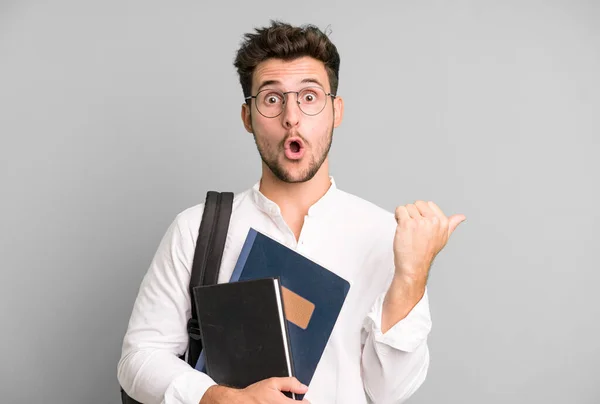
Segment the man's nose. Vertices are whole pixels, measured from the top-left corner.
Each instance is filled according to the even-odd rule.
[[[296,94],[292,93],[288,93],[286,96],[286,101],[283,105],[283,124],[285,128],[293,127],[298,125],[301,113],[302,113],[299,107],[299,104],[296,98]]]

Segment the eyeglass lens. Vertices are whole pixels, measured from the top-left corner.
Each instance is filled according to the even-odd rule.
[[[260,113],[264,115],[273,117],[279,115],[282,111],[285,104],[296,92],[289,92],[284,95],[282,92],[270,89],[259,91],[256,98],[256,106]],[[322,88],[316,87],[302,89],[298,92],[297,101],[300,109],[307,115],[316,115],[322,111],[327,101],[327,96]]]

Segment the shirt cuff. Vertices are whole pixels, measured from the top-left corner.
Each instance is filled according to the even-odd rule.
[[[165,393],[163,404],[199,404],[203,396],[208,388],[216,384],[209,376],[196,370],[191,370],[180,375],[170,384]]]
[[[398,322],[384,334],[381,329],[381,325],[384,299],[387,291],[379,295],[372,307],[365,320],[364,327],[366,331],[373,334],[375,342],[383,344],[395,349],[410,352],[415,351],[419,345],[426,341],[428,335],[431,330],[432,324],[429,308],[427,288],[424,295],[406,317]],[[377,350],[381,352],[382,348]]]

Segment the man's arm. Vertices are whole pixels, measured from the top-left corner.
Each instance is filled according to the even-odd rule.
[[[424,382],[429,366],[429,352],[427,344],[427,338],[431,328],[431,321],[427,293],[425,292],[417,304],[408,311],[407,315],[392,326],[382,327],[385,320],[390,315],[384,315],[386,305],[385,302],[387,293],[380,294],[368,315],[363,328],[362,372],[365,391],[373,403],[401,403],[408,399]]]
[[[145,404],[176,403],[198,403],[206,390],[215,383],[209,376],[194,369],[177,357],[186,351],[188,342],[187,323],[190,313],[189,282],[195,242],[195,235],[189,231],[179,215],[169,228],[163,238],[140,287],[123,342],[122,355],[118,365],[118,380],[125,391],[133,398]]]
[[[199,228],[199,223],[186,224],[182,217],[185,213],[178,216],[168,229],[142,282],[123,342],[122,355],[118,365],[118,381],[129,396],[145,404],[227,404],[244,403],[261,404],[265,403],[276,404],[290,402],[281,391],[292,391],[303,395],[308,390],[296,378],[272,378],[254,384],[244,389],[235,389],[219,386],[207,375],[194,369],[178,357],[186,352],[188,343],[187,322],[190,316],[191,300],[189,293],[189,284],[197,231],[190,230]]]
[[[387,291],[378,298],[368,316],[364,329],[364,344],[362,358],[364,384],[365,390],[374,403],[400,403],[409,398],[423,382],[427,373],[429,362],[429,354],[426,339],[431,328],[431,324],[426,287],[430,268],[435,257],[443,249],[452,233],[461,222],[465,220],[464,215],[453,215],[448,219],[438,206],[431,202],[417,201],[416,203],[398,207],[395,213],[397,224],[393,245],[394,259],[394,271]]]

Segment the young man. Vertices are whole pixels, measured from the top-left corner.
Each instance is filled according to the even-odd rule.
[[[276,22],[247,36],[235,60],[245,98],[240,112],[245,129],[254,136],[262,161],[262,177],[252,188],[236,195],[218,282],[228,282],[250,226],[267,234],[328,268],[351,283],[349,294],[309,388],[292,378],[274,378],[259,382],[245,389],[233,389],[216,385],[209,376],[193,369],[177,357],[186,351],[188,338],[186,327],[191,305],[188,287],[196,239],[203,210],[203,204],[185,210],[177,216],[163,239],[141,286],[124,340],[118,375],[121,385],[134,398],[146,404],[292,403],[281,391],[306,392],[305,400],[313,404],[352,403],[399,403],[411,396],[426,378],[429,362],[427,339],[431,326],[426,286],[429,269],[433,260],[464,216],[456,215],[447,218],[435,203],[422,201],[398,207],[394,215],[337,188],[328,168],[328,155],[334,130],[342,121],[344,105],[337,93],[340,60],[336,48],[322,32],[311,26],[298,27]]]

